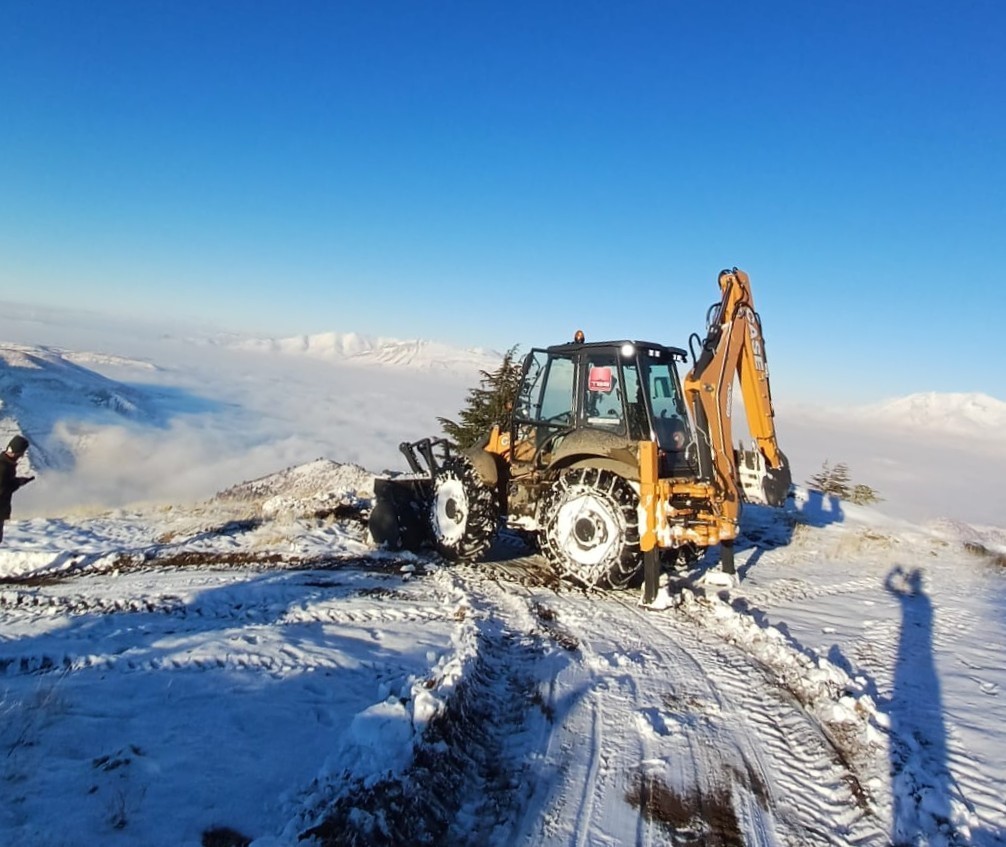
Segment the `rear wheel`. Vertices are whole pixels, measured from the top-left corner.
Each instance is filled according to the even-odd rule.
[[[496,492],[485,484],[473,465],[464,457],[455,457],[445,462],[435,475],[433,482],[433,494],[429,509],[429,518],[432,538],[437,551],[444,557],[452,560],[476,558],[488,549],[497,534],[499,523],[499,507]]]
[[[562,475],[543,501],[540,514],[540,546],[545,555],[561,575],[590,586],[622,588],[638,579],[641,567],[641,558],[639,545],[638,496],[626,480],[613,473],[593,468],[571,470]]]

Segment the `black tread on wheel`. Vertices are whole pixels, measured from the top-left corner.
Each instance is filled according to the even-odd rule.
[[[436,473],[433,482],[433,494],[429,509],[430,533],[437,551],[446,558],[452,560],[477,558],[489,548],[498,533],[500,516],[498,499],[494,489],[486,485],[472,464],[464,457],[455,457],[446,461]]]
[[[595,468],[581,468],[565,472],[544,498],[539,511],[540,545],[543,553],[562,575],[589,586],[623,588],[638,580],[641,564],[638,507],[638,497],[628,481],[613,473]]]

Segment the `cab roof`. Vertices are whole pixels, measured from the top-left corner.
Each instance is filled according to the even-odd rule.
[[[682,348],[645,341],[624,339],[593,342],[568,342],[543,348],[550,354],[573,354],[585,350],[610,349],[619,350],[626,344],[633,345],[635,348],[662,351],[681,361],[685,361],[687,357],[686,351]]]

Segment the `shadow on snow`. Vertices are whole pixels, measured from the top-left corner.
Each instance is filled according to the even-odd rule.
[[[401,832],[413,832],[413,843],[438,843],[447,834],[463,835],[472,806],[492,800],[501,824],[515,821],[534,775],[525,772],[515,781],[506,770],[534,760],[512,742],[521,726],[549,724],[569,703],[542,704],[532,669],[544,646],[508,629],[492,615],[475,623],[480,650],[448,702],[447,722],[433,720],[424,733],[388,724],[380,749],[361,748],[347,757],[339,752],[354,738],[349,726],[388,692],[400,699],[425,674],[437,674],[428,651],[447,649],[458,620],[446,609],[441,629],[424,638],[424,613],[411,624],[393,613],[388,623],[348,620],[355,631],[343,634],[304,614],[315,602],[362,597],[375,604],[408,600],[388,585],[399,577],[328,569],[320,581],[314,571],[270,573],[203,591],[188,601],[167,595],[141,610],[78,607],[62,626],[45,633],[0,641],[0,703],[5,717],[0,733],[6,768],[23,770],[24,792],[45,791],[37,780],[63,766],[96,787],[68,806],[52,792],[52,813],[44,825],[94,813],[94,803],[103,802],[110,808],[103,826],[144,836],[131,823],[161,784],[174,784],[181,794],[159,800],[190,811],[189,818],[176,821],[176,844],[227,831],[258,837],[267,833],[247,831],[224,798],[247,793],[233,784],[233,773],[254,784],[259,770],[267,781],[300,751],[316,758],[315,768],[290,768],[289,782],[269,788],[262,800],[272,807],[286,794],[290,817],[280,824],[302,832],[313,825],[323,843],[392,844]],[[61,715],[86,715],[70,754],[63,750],[43,768],[33,760],[52,747],[39,741],[43,735],[69,736],[58,714],[43,721],[32,699],[42,687],[52,688]],[[277,730],[290,745],[276,762],[269,761]],[[380,629],[411,627],[408,639],[400,632],[389,649]],[[513,671],[511,646],[520,640],[527,664]],[[432,805],[427,786],[434,777],[444,791]],[[397,777],[386,763],[409,761]],[[263,629],[284,626],[275,643]],[[526,739],[532,747],[544,738],[541,729]],[[339,824],[339,837],[331,841],[330,827]]]
[[[950,770],[940,681],[936,666],[933,645],[934,617],[933,604],[923,585],[923,571],[918,568],[906,571],[898,565],[888,573],[883,587],[901,606],[901,625],[894,669],[892,692],[886,706],[890,718],[891,736],[889,751],[893,813],[891,838],[895,847],[929,843],[929,835],[945,838],[949,844],[1002,845],[1006,832],[986,829],[961,833],[955,826],[952,801],[955,796],[972,815],[976,810]]]

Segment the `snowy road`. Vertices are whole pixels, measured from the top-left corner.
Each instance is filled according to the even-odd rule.
[[[710,626],[710,612],[701,601],[687,608],[642,611],[631,596],[524,587],[507,579],[493,585],[471,569],[460,569],[468,592],[491,601],[496,615],[516,622],[522,619],[568,651],[568,659],[555,675],[541,680],[552,731],[542,755],[546,764],[524,815],[519,835],[527,844],[883,844],[886,836],[849,758],[877,755],[864,744],[849,752],[829,738],[830,728],[815,719],[758,656],[730,643],[735,628]],[[799,661],[776,653],[776,666]]]

